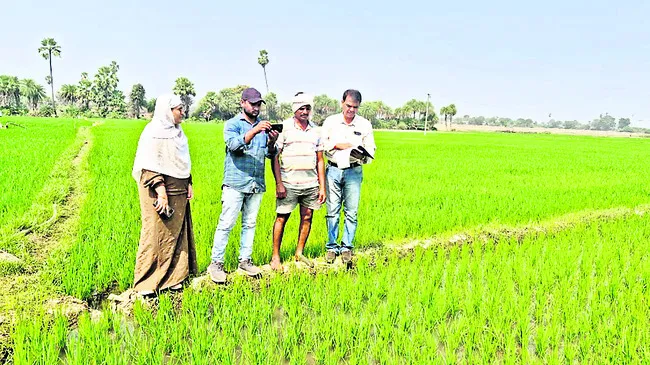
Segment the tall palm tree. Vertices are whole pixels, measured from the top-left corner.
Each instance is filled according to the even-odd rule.
[[[38,104],[46,97],[46,93],[44,87],[31,79],[25,79],[21,81],[21,93],[27,100],[30,109],[34,110],[38,108]]]
[[[267,78],[266,71],[265,67],[267,66],[269,62],[268,53],[266,50],[260,50],[259,52],[258,63],[262,66],[264,74],[266,87],[267,95],[269,92],[269,90]]]
[[[41,41],[41,47],[37,48],[39,53],[44,59],[49,60],[50,76],[51,95],[54,111],[56,117],[56,110],[54,94],[53,74],[52,69],[52,56],[60,57],[61,52],[61,48],[53,38],[46,38]]]

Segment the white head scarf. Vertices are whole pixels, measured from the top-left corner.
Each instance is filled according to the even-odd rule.
[[[179,178],[189,178],[191,169],[191,163],[187,138],[180,125],[175,124],[172,109],[182,104],[180,97],[176,95],[163,95],[157,99],[153,118],[145,127],[140,137],[137,150],[132,173],[133,178],[139,183],[142,171],[144,169]]]
[[[311,106],[312,111],[310,113],[310,120],[313,113],[314,107],[314,98],[312,95],[301,92],[298,92],[294,97],[292,101],[292,109],[294,114],[299,109],[303,106],[307,105]]]

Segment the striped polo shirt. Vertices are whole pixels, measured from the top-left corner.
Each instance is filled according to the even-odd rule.
[[[277,141],[282,181],[286,186],[296,189],[310,188],[319,186],[317,171],[317,157],[316,153],[323,150],[319,128],[314,126],[310,121],[305,130],[303,130],[300,124],[293,117],[283,122],[283,130],[280,134]]]

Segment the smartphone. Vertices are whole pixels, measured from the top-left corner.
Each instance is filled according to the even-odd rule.
[[[169,219],[173,216],[174,210],[172,207],[168,206],[168,209],[163,211],[159,212],[159,215],[164,219]],[[157,206],[157,202],[156,200],[153,204],[154,208],[158,207]]]
[[[283,131],[283,124],[279,123],[275,124],[271,124],[271,130],[274,130],[280,133]]]

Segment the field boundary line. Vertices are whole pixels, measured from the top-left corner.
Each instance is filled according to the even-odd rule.
[[[514,238],[520,241],[525,237],[534,234],[550,234],[557,233],[596,221],[607,221],[634,215],[642,216],[650,211],[650,204],[645,204],[634,207],[622,207],[574,212],[537,222],[513,225],[497,224],[499,225],[490,224],[470,229],[446,233],[427,239],[411,240],[407,242],[403,240],[383,245],[380,249],[405,250],[411,250],[417,247],[428,248],[432,246],[439,246],[446,247],[477,242],[487,243],[493,240]],[[363,252],[374,250],[372,248]]]
[[[40,256],[38,251],[43,247],[30,238],[37,236],[41,238],[36,241],[47,241],[55,224],[70,213],[64,208],[73,192],[74,161],[87,147],[90,129],[84,126],[80,127],[72,144],[64,150],[57,160],[51,172],[45,185],[36,197],[28,210],[5,225],[0,233],[0,249],[11,254],[19,254],[21,259],[31,261],[31,256],[35,255]]]
[[[80,209],[85,200],[89,177],[87,157],[92,146],[93,137],[91,127],[81,126],[73,143],[59,158],[42,193],[37,197],[48,197],[52,199],[44,204],[36,202],[25,214],[29,214],[34,209],[43,209],[44,205],[54,204],[53,215],[48,214],[45,221],[32,221],[30,227],[21,226],[19,232],[15,225],[13,239],[19,240],[24,247],[23,255],[26,260],[21,265],[16,272],[6,274],[0,273],[0,286],[4,287],[0,294],[0,364],[11,358],[13,350],[11,336],[18,313],[31,313],[44,304],[48,311],[53,313],[59,304],[81,302],[70,297],[51,300],[60,297],[60,271],[62,267],[62,257],[76,236],[80,218]],[[47,187],[60,182],[65,183],[64,189],[57,189],[56,193],[66,194],[50,195]]]
[[[534,235],[557,233],[597,221],[608,221],[634,215],[641,216],[650,212],[650,203],[633,207],[622,207],[574,212],[537,222],[513,225],[498,224],[489,224],[471,229],[448,232],[426,239],[402,240],[389,243],[385,243],[378,247],[360,248],[354,255],[353,261],[361,257],[369,257],[373,260],[378,254],[392,252],[407,254],[417,248],[429,249],[435,247],[446,248],[479,242],[485,244],[494,241],[514,238],[519,242],[525,238]],[[285,274],[291,274],[297,272],[307,272],[317,273],[347,269],[338,258],[334,264],[327,264],[323,256],[311,259],[316,267],[310,268],[301,263],[289,262],[283,263],[284,270],[281,274],[274,272],[268,264],[261,266],[263,276]],[[192,279],[191,286],[193,290],[200,291],[205,289],[212,290],[220,287],[211,282],[206,272]],[[133,300],[134,294],[130,288],[121,295],[114,297],[117,302]],[[234,272],[228,275],[229,282],[241,274]]]

